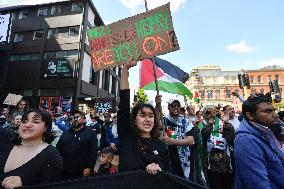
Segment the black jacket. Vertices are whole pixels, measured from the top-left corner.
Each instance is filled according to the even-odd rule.
[[[67,179],[67,178],[71,178],[82,177],[84,169],[89,168],[92,170],[96,162],[97,156],[97,140],[96,133],[92,129],[87,127],[83,127],[80,131],[75,131],[71,128],[62,134],[57,144],[57,148],[62,156],[63,164],[63,177]]]
[[[133,126],[130,122],[130,90],[120,90],[120,101],[118,115],[118,133],[120,144],[120,155],[119,172],[134,170],[140,170],[138,169],[146,170],[146,166],[151,163],[155,163],[159,165],[163,171],[170,172],[170,161],[168,153],[166,146],[163,142],[158,139],[150,139],[148,140],[140,138],[134,131]],[[141,150],[141,146],[143,149],[145,146],[145,150]]]

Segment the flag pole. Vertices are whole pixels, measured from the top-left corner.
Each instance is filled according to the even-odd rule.
[[[158,108],[160,119],[162,126],[163,132],[163,136],[165,133],[164,122],[163,118],[163,114],[162,109],[161,102],[157,102],[159,103],[156,102],[156,106]],[[155,84],[157,95],[159,95],[159,87],[157,78],[156,69],[156,64],[153,56],[151,59],[153,64],[153,68],[154,74]],[[147,0],[144,0],[146,12],[148,12],[148,9]]]

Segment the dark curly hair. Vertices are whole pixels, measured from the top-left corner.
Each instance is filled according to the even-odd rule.
[[[131,112],[131,122],[134,127],[134,129],[137,135],[139,135],[139,130],[138,132],[137,125],[135,123],[136,117],[140,110],[143,110],[145,108],[149,108],[153,112],[154,118],[154,126],[150,132],[150,135],[152,139],[158,139],[160,135],[159,130],[159,123],[157,115],[155,109],[151,104],[141,103],[137,103],[133,108]]]
[[[254,114],[256,113],[257,108],[256,106],[261,103],[272,103],[272,100],[271,93],[265,93],[267,94],[259,93],[252,96],[248,97],[248,99],[244,101],[244,103],[242,105],[242,112],[246,120],[248,120],[247,115],[246,117],[246,112],[250,112]]]
[[[55,139],[55,134],[52,130],[52,117],[50,113],[42,110],[28,110],[30,111],[26,112],[22,119],[22,122],[26,120],[27,120],[27,116],[31,113],[35,113],[35,117],[40,118],[45,124],[46,130],[43,134],[43,141],[49,144]],[[22,141],[18,133],[16,133],[14,138],[13,140],[14,144],[18,145],[21,144]]]

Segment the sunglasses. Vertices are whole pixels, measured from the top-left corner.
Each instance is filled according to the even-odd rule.
[[[172,104],[171,103],[171,107],[176,108],[174,107],[180,108],[182,106],[180,104],[176,103]]]

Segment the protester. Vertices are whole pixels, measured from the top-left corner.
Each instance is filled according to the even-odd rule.
[[[155,110],[153,106],[149,104],[138,103],[137,105],[133,107],[130,115],[130,94],[128,78],[129,74],[128,69],[133,66],[137,63],[129,63],[123,67],[122,72],[120,84],[120,99],[118,115],[118,133],[120,145],[120,156],[119,171],[122,172],[133,170],[140,170],[138,169],[146,170],[150,174],[155,174],[159,171],[163,170],[169,172],[170,170],[170,163],[168,153],[166,146],[163,142],[159,140],[159,131],[158,118],[156,114]]]
[[[3,109],[2,107],[0,118],[0,127],[5,128],[9,127],[10,121],[10,109],[6,107],[4,107]]]
[[[14,138],[13,144],[11,143],[5,150],[0,152],[0,180],[4,189],[12,189],[17,187],[40,184],[60,179],[62,171],[62,160],[57,150],[49,144],[54,138],[51,129],[52,123],[51,116],[49,113],[36,110],[31,110],[23,117],[23,121],[19,127],[18,136]]]
[[[101,134],[100,145],[100,149],[104,148],[108,146],[106,139],[107,135],[107,131],[109,127],[112,123],[111,118],[111,114],[109,112],[105,112],[104,115],[104,122],[102,126],[101,127]]]
[[[180,114],[180,109],[181,105],[179,101],[175,99],[171,99],[168,104],[169,113],[165,120],[165,125],[167,134],[163,138],[165,142],[169,145],[168,147],[170,156],[172,173],[182,177],[189,178],[190,168],[190,150],[189,146],[194,145],[194,140],[193,136],[194,126],[191,121],[190,121]]]
[[[107,145],[111,147],[112,149],[113,147],[113,150],[117,151],[118,149],[118,142],[119,144],[117,129],[117,115],[115,114],[112,118],[112,123],[108,128],[106,138]]]
[[[229,120],[228,122],[233,125],[233,126],[236,132],[238,129],[240,124],[240,120],[239,122],[237,115],[236,117],[236,113],[233,107],[229,105],[226,105],[223,109],[223,111],[224,113],[229,115]]]
[[[13,133],[9,130],[5,129],[1,127],[0,128],[0,152],[2,153],[4,150],[8,145],[8,142],[9,144],[11,137],[12,139]]]
[[[69,119],[68,121],[68,117],[67,115],[63,115],[60,113],[55,113],[54,118],[55,118],[54,122],[55,120],[55,125],[62,131],[64,132],[65,131],[69,130],[70,126]]]
[[[18,133],[18,129],[20,125],[22,120],[22,116],[21,115],[17,115],[12,118],[12,123],[6,128],[12,131],[13,132]]]
[[[231,189],[233,186],[233,166],[232,157],[233,155],[231,150],[229,150],[233,148],[233,143],[235,134],[234,127],[228,122],[229,118],[228,114],[224,116],[220,115],[223,120],[220,120],[216,115],[217,109],[214,107],[206,106],[208,107],[204,107],[203,112],[204,122],[200,123],[199,128],[201,129],[202,143],[200,152],[202,157],[201,157],[203,164],[204,168],[203,168],[206,178],[208,184],[210,189]]]
[[[95,172],[94,174],[99,176],[104,175],[111,175],[117,173],[117,171],[113,165],[111,163],[114,157],[114,152],[113,148],[109,147],[105,147],[107,148],[103,148],[100,152],[99,161],[100,166],[97,173]]]
[[[279,111],[281,112],[278,112],[279,119],[283,122],[284,122],[284,111]]]
[[[23,100],[21,100],[17,103],[16,108],[12,113],[12,116],[18,115],[22,115],[22,116],[29,111],[29,104],[27,100],[21,99]]]
[[[83,176],[87,176],[91,175],[91,171],[95,164],[97,157],[97,139],[96,134],[91,128],[84,125],[84,118],[85,120],[84,113],[77,110],[72,112],[72,116],[70,122],[71,126],[69,130],[65,131],[61,136],[56,146],[60,153],[62,157],[63,161],[63,178],[68,179],[79,178]]]
[[[186,118],[188,119],[195,125],[198,120],[196,114],[195,115],[195,110],[194,106],[190,105],[186,107],[187,113]]]
[[[283,128],[273,105],[270,93],[264,94],[266,95],[260,93],[250,97],[242,104],[242,111],[245,118],[241,123],[235,139],[235,145],[236,177],[235,189],[255,188],[276,189],[284,188],[284,184],[283,180],[284,176],[284,151],[283,147],[284,137]]]

